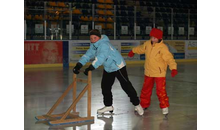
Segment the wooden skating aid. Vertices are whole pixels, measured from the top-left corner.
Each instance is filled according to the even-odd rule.
[[[47,120],[50,125],[65,125],[74,123],[91,122],[89,121],[94,122],[94,118],[95,117],[91,116],[91,83],[92,75],[90,70],[88,73],[88,80],[78,79],[76,74],[73,75],[73,82],[71,83],[60,97],[48,112],[46,115],[38,116],[34,117],[39,121],[43,121]],[[59,114],[52,114],[52,113],[64,98],[73,87],[73,102],[67,110],[66,112]],[[87,117],[79,117],[79,112],[76,112],[76,105],[80,100],[85,93],[87,90]],[[76,97],[77,82],[82,82],[87,84],[78,96]],[[70,111],[72,110],[73,112]],[[82,72],[81,70],[80,72]]]

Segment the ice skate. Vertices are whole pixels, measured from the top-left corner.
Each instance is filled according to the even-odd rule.
[[[162,108],[162,113],[165,117],[164,116],[164,120],[167,120],[169,118],[167,117],[169,112],[168,109],[168,107],[165,108]]]
[[[140,104],[136,106],[135,105],[135,110],[139,115],[143,115],[144,113],[144,111]]]
[[[102,114],[107,114],[104,112],[111,112],[109,113],[110,115],[113,114],[114,108],[113,106],[106,106],[102,108],[97,110],[97,114],[101,115]]]

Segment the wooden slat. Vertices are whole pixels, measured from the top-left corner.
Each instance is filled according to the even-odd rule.
[[[79,112],[72,112],[69,114],[75,115],[79,115]]]
[[[73,103],[76,98],[76,94],[77,86],[77,82],[74,82],[73,85]],[[73,76],[73,81],[76,81],[77,75],[75,73]],[[76,104],[73,108],[73,112],[76,112]]]
[[[83,79],[77,79],[77,83],[78,82],[88,83],[88,81]]]
[[[91,117],[91,77],[92,79],[91,75],[91,71],[89,71],[88,74],[88,85],[87,98],[88,98],[87,101],[87,117]]]
[[[44,117],[51,121],[59,120],[55,117],[53,117],[49,115],[43,115]]]
[[[79,113],[78,115],[76,114],[70,114],[67,116],[73,119],[74,118],[79,118]]]
[[[52,117],[61,117],[65,114],[63,113],[59,114],[49,115]]]
[[[37,120],[47,120],[47,118],[41,115],[42,116],[36,116]]]
[[[43,116],[39,116],[35,117],[38,118],[40,120],[48,120],[48,116],[46,115],[41,115]],[[61,117],[65,114],[63,113],[61,114],[49,115],[52,117]]]
[[[35,117],[39,120],[49,120],[48,117],[48,116],[58,119],[58,116],[60,118],[66,113],[61,113],[61,114],[47,115],[37,116]],[[74,118],[79,116],[79,112],[71,112],[68,116],[72,118]]]

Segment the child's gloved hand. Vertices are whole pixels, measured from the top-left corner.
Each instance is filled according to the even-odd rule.
[[[79,70],[81,69],[83,65],[82,64],[78,62],[74,68],[73,69],[73,73],[78,74],[79,74]]]
[[[173,69],[171,73],[171,76],[174,77],[178,74],[178,71],[175,69]]]
[[[129,57],[133,57],[135,53],[133,53],[132,49],[128,54]]]
[[[91,71],[95,70],[95,69],[92,64],[87,68],[85,69],[84,73],[87,77],[88,76],[88,72]]]

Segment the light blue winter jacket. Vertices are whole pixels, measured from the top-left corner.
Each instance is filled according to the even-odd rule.
[[[102,35],[100,40],[95,43],[90,43],[90,47],[84,55],[80,58],[79,62],[83,65],[84,65],[91,60],[89,59],[95,58],[95,59],[92,63],[93,66],[96,70],[99,66],[103,65],[106,72],[113,72],[118,70],[124,67],[126,64],[122,56],[121,55],[110,42],[108,37],[106,35]]]

